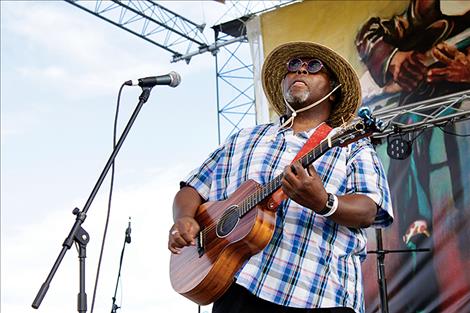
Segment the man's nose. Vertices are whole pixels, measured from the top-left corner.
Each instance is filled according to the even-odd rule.
[[[307,62],[303,62],[297,71],[297,74],[308,74],[308,66]]]

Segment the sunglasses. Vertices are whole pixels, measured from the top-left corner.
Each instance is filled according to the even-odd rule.
[[[290,72],[295,72],[302,68],[304,64],[307,64],[307,71],[312,74],[318,73],[323,67],[324,66],[322,62],[318,59],[312,59],[308,61],[303,61],[302,59],[298,58],[293,58],[287,62],[287,70]]]

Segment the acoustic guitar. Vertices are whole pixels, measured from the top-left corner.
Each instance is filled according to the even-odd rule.
[[[250,257],[256,254],[266,247],[274,233],[276,209],[283,200],[287,199],[286,195],[282,193],[281,187],[282,173],[263,186],[250,179],[242,184],[227,200],[203,203],[198,209],[195,218],[201,228],[195,239],[196,245],[182,248],[180,254],[172,254],[170,262],[170,280],[175,291],[201,305],[206,305],[218,299],[231,285],[237,272]],[[335,134],[327,138],[299,159],[303,167],[307,167],[332,147],[339,146],[345,146],[352,142],[382,130],[382,122],[372,117],[368,108],[362,108],[359,113],[360,118],[355,121],[348,126],[335,129]]]

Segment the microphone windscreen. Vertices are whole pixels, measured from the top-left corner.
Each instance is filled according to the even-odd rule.
[[[170,82],[169,86],[174,87],[178,86],[180,84],[181,80],[181,75],[176,72],[173,71],[168,74],[171,78],[171,82]]]

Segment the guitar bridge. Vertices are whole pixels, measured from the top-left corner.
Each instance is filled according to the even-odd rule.
[[[199,257],[202,257],[204,254],[204,243],[203,232],[202,230],[198,233],[196,243],[197,250]]]

